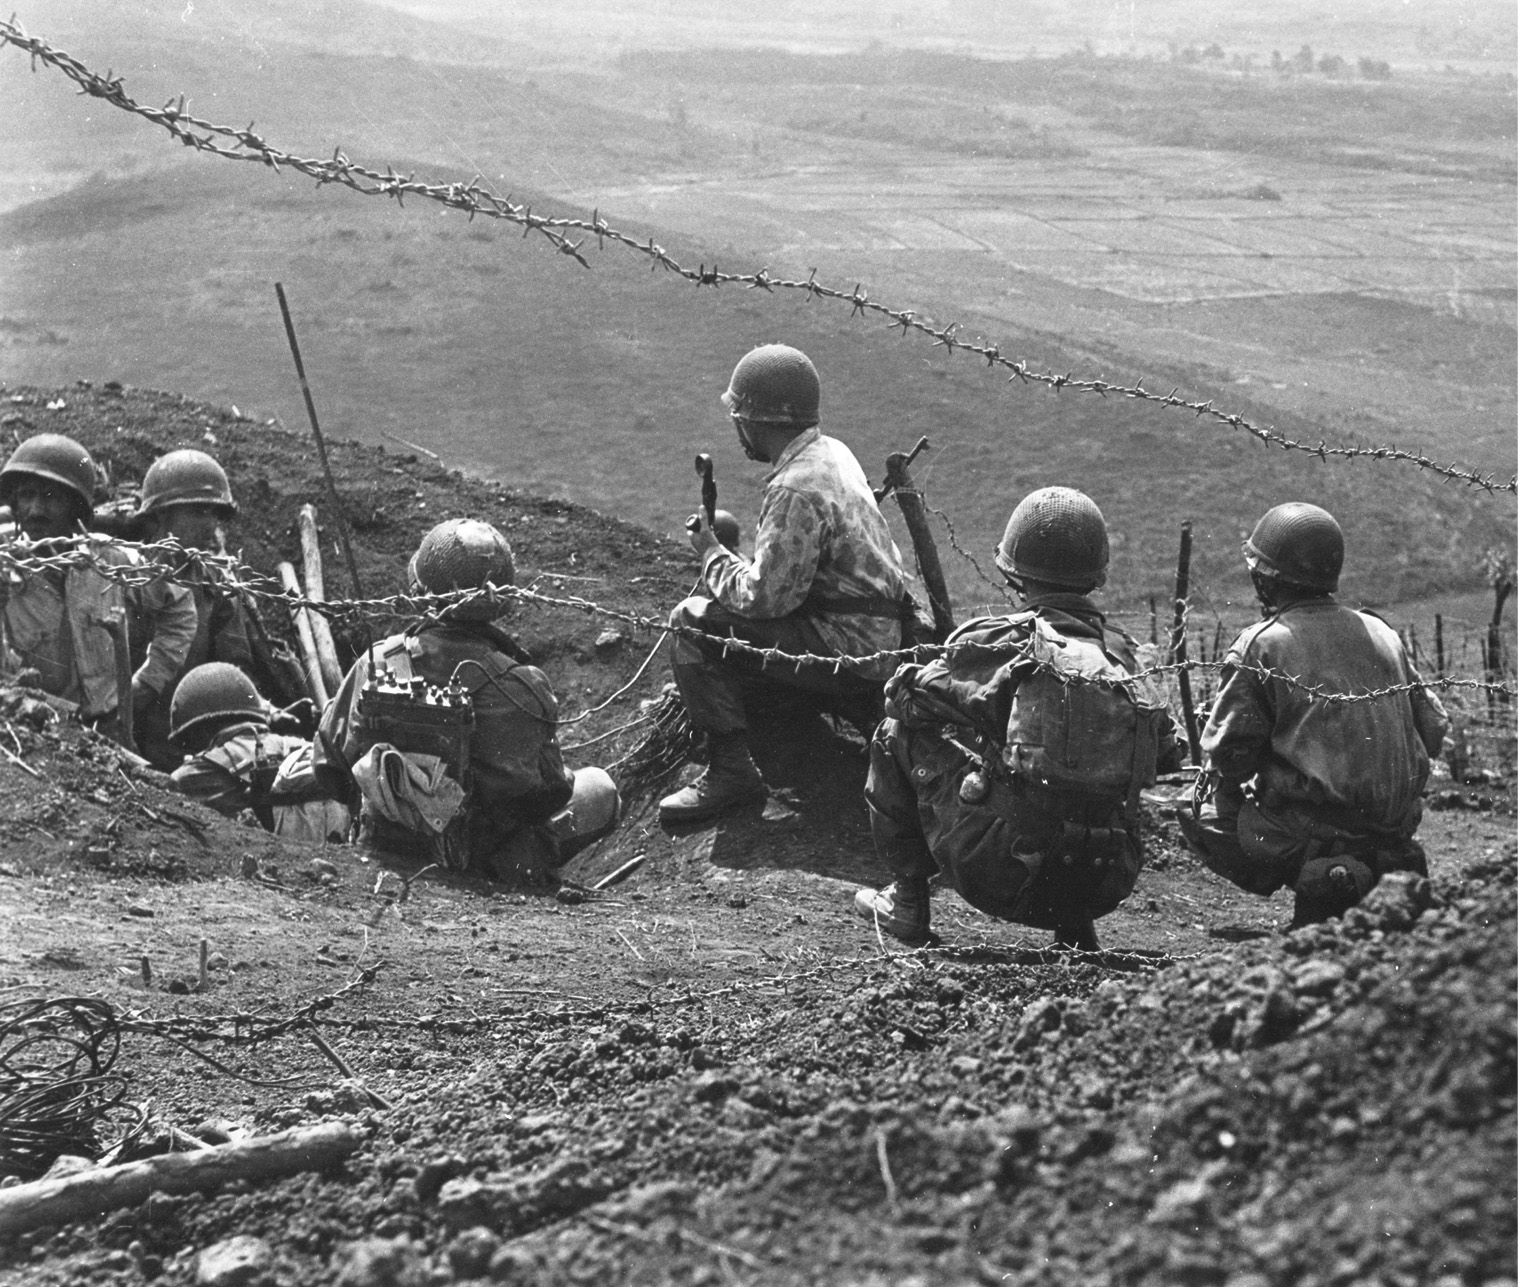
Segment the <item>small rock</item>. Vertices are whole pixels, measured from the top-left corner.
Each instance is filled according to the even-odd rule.
[[[261,1277],[272,1266],[273,1254],[271,1247],[261,1239],[248,1235],[238,1235],[223,1240],[201,1251],[197,1261],[196,1282],[204,1287],[243,1287]]]
[[[134,917],[145,918],[151,918],[155,916],[154,910],[141,904],[132,903],[127,905],[126,910],[127,914]]]
[[[386,1239],[370,1237],[340,1246],[333,1260],[341,1266],[335,1280],[336,1287],[419,1287],[424,1276],[421,1261],[409,1238]]]
[[[245,878],[252,878],[258,875],[259,869],[259,863],[257,857],[249,852],[242,855],[240,866],[240,874]]]
[[[739,1084],[735,1079],[716,1070],[708,1070],[695,1080],[694,1096],[698,1102],[718,1102],[739,1089]]]
[[[956,1075],[967,1077],[976,1075],[981,1071],[982,1061],[971,1056],[963,1055],[950,1060],[950,1068]]]
[[[570,885],[563,885],[556,892],[555,896],[557,901],[566,905],[579,905],[585,901],[585,894],[583,890]]]
[[[1296,991],[1305,996],[1330,996],[1344,978],[1344,968],[1331,960],[1310,959],[1295,974],[1293,981]]]
[[[493,1257],[488,1268],[489,1276],[493,1282],[511,1287],[531,1287],[540,1281],[541,1264],[531,1253],[515,1246],[507,1245],[500,1248]]]
[[[334,863],[322,858],[313,858],[308,865],[308,871],[311,876],[320,880],[335,880],[338,875],[338,869]]]
[[[482,1226],[475,1226],[461,1232],[448,1246],[447,1255],[455,1275],[464,1279],[478,1278],[488,1272],[492,1259],[501,1246],[501,1240],[493,1231]]]
[[[488,1226],[495,1221],[495,1213],[499,1204],[505,1198],[501,1186],[489,1184],[469,1177],[446,1180],[438,1194],[438,1215],[448,1226],[461,1232],[473,1227]]]
[[[597,636],[593,646],[599,652],[608,651],[619,647],[626,642],[627,636],[619,630],[609,629]]]

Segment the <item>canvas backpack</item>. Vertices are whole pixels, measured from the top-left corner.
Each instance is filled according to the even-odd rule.
[[[1022,672],[1011,698],[1002,758],[1013,777],[1055,811],[1068,812],[1071,806],[1085,813],[1109,804],[1121,808],[1128,826],[1136,820],[1139,790],[1154,780],[1161,729],[1170,716],[1162,694],[1150,680],[1135,678],[1119,656],[1096,638],[1060,634],[1038,616],[1031,617],[1029,634],[1013,673]]]

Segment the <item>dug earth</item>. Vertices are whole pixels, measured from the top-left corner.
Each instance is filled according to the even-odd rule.
[[[800,734],[761,726],[754,749],[775,794],[760,811],[675,834],[656,824],[657,782],[632,793],[624,826],[546,884],[495,884],[350,847],[289,844],[184,801],[94,733],[42,720],[11,693],[0,704],[0,1160],[74,1132],[78,1174],[208,1156],[292,1132],[311,1149],[304,1168],[270,1179],[247,1170],[58,1221],[12,1201],[34,1172],[0,1164],[0,1285],[160,1282],[165,1284],[736,1283],[1383,1285],[1487,1287],[1515,1283],[1516,889],[1511,733],[1499,725],[1479,786],[1436,780],[1423,830],[1432,878],[1390,877],[1342,919],[1288,933],[1289,895],[1254,900],[1211,876],[1185,852],[1163,797],[1146,811],[1150,862],[1127,904],[1102,924],[1106,953],[1054,954],[1044,936],[937,899],[938,946],[906,951],[849,914],[854,888],[879,880],[860,795],[865,765],[857,734],[812,716]],[[658,622],[695,573],[686,547],[587,511],[355,443],[331,451],[368,595],[393,594],[420,533],[455,513],[487,519],[511,537],[523,583],[560,602],[520,609],[512,626],[565,694],[567,759],[608,761],[632,746],[666,676],[657,663],[638,676]],[[327,505],[319,472],[300,439],[172,394],[86,386],[0,390],[6,430],[69,433],[126,481],[164,449],[212,443],[244,505],[235,543],[259,570],[297,555],[299,506]],[[15,1018],[39,1001],[81,1053],[69,1080],[27,1096],[61,1047],[21,1045]],[[83,1125],[66,1120],[82,1078],[94,1076],[103,1110]],[[351,621],[337,631],[350,654],[362,637]],[[348,1141],[330,1157],[309,1141]],[[337,566],[328,593],[349,593]]]

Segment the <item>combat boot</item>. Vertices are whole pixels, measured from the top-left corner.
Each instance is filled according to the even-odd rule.
[[[1055,946],[1068,948],[1083,952],[1096,952],[1100,950],[1093,919],[1088,915],[1071,915],[1060,919],[1055,930]]]
[[[1378,876],[1370,866],[1356,858],[1343,855],[1316,858],[1304,863],[1295,886],[1294,914],[1287,929],[1296,929],[1337,917],[1359,902],[1377,884]]]
[[[744,736],[739,734],[713,734],[710,739],[710,759],[707,768],[694,782],[661,800],[659,807],[659,819],[662,824],[704,821],[732,808],[762,801],[767,797],[768,789],[760,772],[751,757]]]
[[[927,880],[900,880],[882,889],[859,889],[855,896],[855,912],[885,932],[909,944],[920,944],[930,939],[930,888]]]

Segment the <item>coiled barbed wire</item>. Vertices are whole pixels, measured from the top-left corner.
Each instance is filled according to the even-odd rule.
[[[63,1153],[93,1158],[102,1151],[104,1128],[119,1109],[135,1107],[125,1104],[127,1082],[112,1071],[120,1048],[121,1029],[117,1014],[108,1003],[90,998],[66,997],[51,999],[29,999],[0,1004],[0,1173],[30,1178],[43,1174]]]
[[[467,183],[426,183],[387,167],[382,171],[356,164],[337,146],[330,158],[303,158],[277,148],[255,132],[252,122],[244,129],[219,125],[190,114],[183,93],[158,109],[138,103],[126,94],[121,77],[97,74],[75,58],[24,31],[14,18],[0,22],[0,45],[9,44],[29,54],[34,70],[38,61],[56,68],[88,94],[160,127],[185,146],[233,160],[258,162],[275,170],[290,169],[314,179],[318,185],[337,184],[365,195],[390,197],[401,203],[410,195],[475,215],[506,221],[522,227],[524,237],[537,231],[559,252],[589,268],[583,249],[592,236],[601,250],[608,240],[648,259],[651,264],[699,287],[738,284],[750,289],[802,291],[809,300],[818,298],[849,304],[851,317],[871,315],[884,320],[888,329],[918,333],[949,352],[962,351],[1010,373],[1007,381],[1040,384],[1058,392],[1069,389],[1105,397],[1110,395],[1190,412],[1216,425],[1241,431],[1265,445],[1319,457],[1398,461],[1490,493],[1518,493],[1518,474],[1505,481],[1463,466],[1438,463],[1425,454],[1388,445],[1335,444],[1298,439],[1214,406],[1213,401],[1180,397],[1178,386],[1163,394],[1144,388],[1142,377],[1131,385],[1032,369],[1026,360],[1006,356],[995,343],[961,338],[959,322],[938,325],[911,308],[897,308],[871,298],[859,281],[848,291],[819,282],[814,268],[804,280],[772,276],[766,266],[746,274],[682,265],[650,237],[645,242],[611,226],[593,209],[591,219],[541,215],[482,186],[480,174]]]

